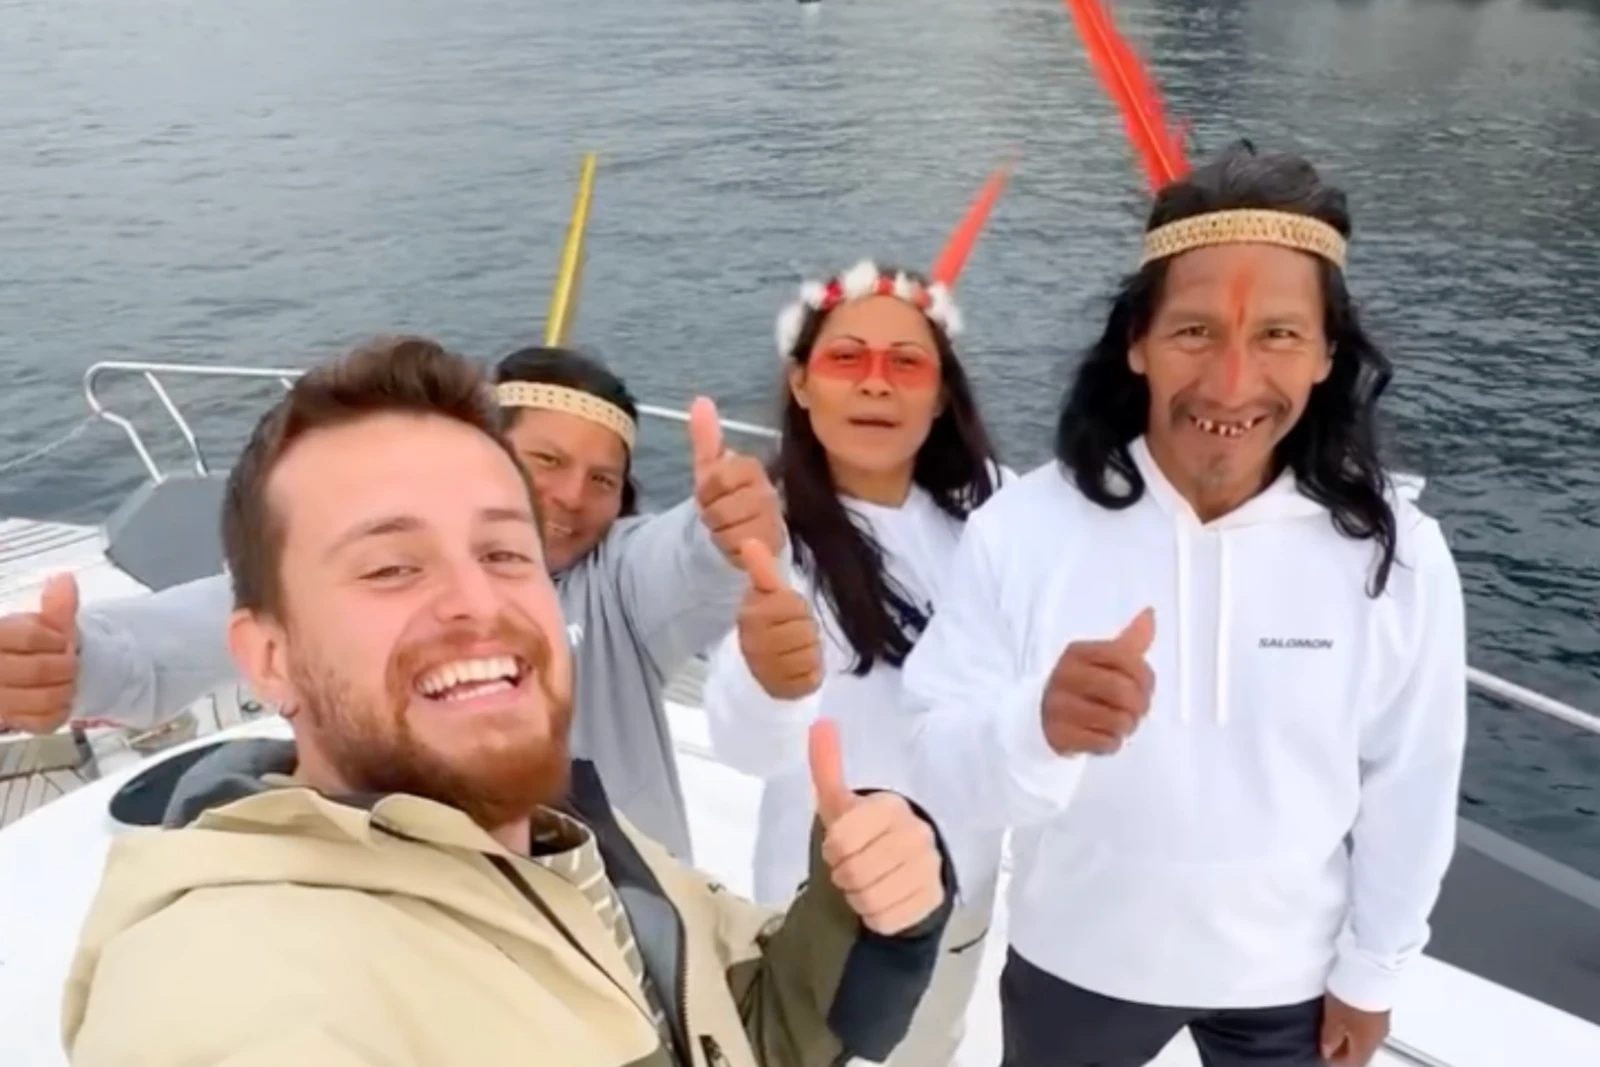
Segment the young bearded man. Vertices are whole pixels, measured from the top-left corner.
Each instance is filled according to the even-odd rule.
[[[725,448],[711,402],[699,401],[689,423],[694,494],[661,514],[639,515],[631,465],[638,423],[637,404],[623,381],[597,360],[568,349],[530,348],[511,353],[497,364],[495,392],[502,427],[531,478],[541,503],[547,564],[554,577],[577,667],[574,750],[598,766],[619,808],[652,837],[686,860],[693,858],[687,816],[664,699],[665,686],[687,661],[730,630],[747,583],[736,560],[739,544],[754,537],[781,553],[785,538],[776,494],[758,460]],[[106,719],[136,728],[152,725],[214,689],[238,681],[223,637],[233,598],[227,577],[220,574],[149,595],[87,606],[79,611],[73,578],[62,575],[47,586],[39,611],[0,618],[0,723],[39,732],[55,730],[73,716]]]
[[[489,389],[472,365],[419,338],[378,343],[307,374],[259,424],[229,480],[222,527],[235,604],[226,641],[244,677],[288,717],[295,739],[226,742],[176,783],[164,828],[116,841],[71,970],[64,1006],[64,1040],[74,1067],[315,1064],[319,1067],[521,1066],[535,1059],[575,1067],[828,1067],[852,1055],[881,1060],[902,1036],[933,969],[954,883],[931,825],[894,793],[854,794],[843,787],[838,746],[824,724],[812,749],[819,813],[810,884],[782,917],[737,899],[678,862],[613,811],[592,765],[568,759],[574,673],[559,602],[546,566],[534,490],[499,428]]]

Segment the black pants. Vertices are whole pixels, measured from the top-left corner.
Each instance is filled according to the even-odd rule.
[[[1154,1059],[1182,1028],[1188,1027],[1204,1067],[1325,1067],[1320,1054],[1321,999],[1275,1008],[1207,1010],[1145,1005],[1111,998],[1074,986],[1037,968],[1014,952],[1009,952],[1000,983],[1004,1050],[1002,1067],[1142,1067]]]

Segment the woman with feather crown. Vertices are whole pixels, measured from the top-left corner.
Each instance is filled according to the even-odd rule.
[[[786,906],[803,885],[815,812],[808,751],[838,744],[850,786],[920,796],[908,757],[912,717],[900,709],[900,668],[933,613],[967,516],[994,493],[1004,478],[954,343],[963,325],[953,297],[957,277],[1011,169],[1003,166],[987,181],[928,274],[865,260],[826,280],[806,283],[778,320],[777,347],[782,366],[781,441],[771,472],[782,498],[793,558],[761,575],[754,569],[736,628],[715,651],[705,689],[705,705],[718,758],[765,780],[753,866],[756,898],[767,905]],[[967,1007],[978,979],[999,864],[999,834],[986,834],[961,846],[945,834],[957,867],[961,903],[947,928],[932,983],[889,1067],[944,1067],[955,1062]]]

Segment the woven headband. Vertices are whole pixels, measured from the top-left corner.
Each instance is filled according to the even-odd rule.
[[[1303,214],[1268,210],[1240,209],[1207,213],[1165,224],[1146,234],[1139,266],[1195,249],[1220,245],[1245,243],[1274,245],[1317,255],[1342,270],[1346,265],[1347,241],[1333,226]]]
[[[631,452],[634,448],[637,430],[635,421],[620,407],[590,393],[564,386],[523,381],[509,381],[495,385],[495,399],[501,407],[528,408],[566,413],[589,421],[614,432]]]

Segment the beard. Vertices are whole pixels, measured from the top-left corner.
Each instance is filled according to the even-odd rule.
[[[565,798],[571,769],[567,738],[572,713],[571,694],[558,692],[553,682],[551,645],[540,628],[501,617],[486,636],[482,628],[454,629],[430,640],[400,647],[391,656],[381,694],[362,693],[352,680],[315,654],[315,641],[295,641],[289,676],[300,699],[298,709],[321,756],[349,790],[371,794],[409,794],[460,810],[486,831],[507,826]],[[487,722],[460,722],[460,735],[448,749],[426,742],[411,717],[426,699],[415,692],[414,681],[430,667],[463,657],[465,650],[489,636],[527,665],[527,702],[543,702]],[[449,705],[441,701],[437,709],[420,709],[440,717],[430,728],[451,728]]]

